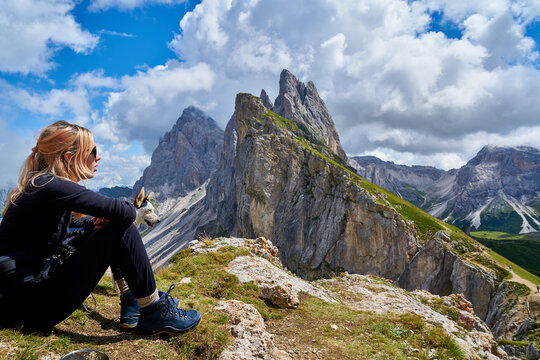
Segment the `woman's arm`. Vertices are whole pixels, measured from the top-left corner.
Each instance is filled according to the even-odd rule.
[[[60,208],[64,210],[77,212],[99,218],[103,218],[115,222],[133,222],[136,216],[136,212],[133,205],[125,201],[107,197],[86,188],[76,183],[66,180],[55,178],[36,193],[51,205]]]

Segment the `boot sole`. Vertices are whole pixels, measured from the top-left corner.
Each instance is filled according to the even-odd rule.
[[[160,330],[154,333],[147,333],[141,332],[139,328],[136,329],[137,334],[144,336],[155,336],[164,335],[162,334],[170,335],[172,336],[181,334],[194,329],[196,327],[197,327],[201,320],[202,320],[202,315],[198,322],[194,324],[188,328],[181,330]]]
[[[134,329],[137,325],[137,323],[130,325],[122,323],[120,325],[121,330],[122,329],[128,330],[130,329]]]

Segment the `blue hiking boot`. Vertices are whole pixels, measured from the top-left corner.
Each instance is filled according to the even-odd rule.
[[[178,309],[178,300],[172,297],[169,293],[175,287],[173,283],[166,293],[160,293],[160,299],[156,302],[146,307],[141,309],[141,314],[137,328],[138,332],[143,335],[151,335],[168,334],[175,335],[195,328],[201,320],[201,315],[199,311]]]
[[[120,323],[120,327],[124,329],[131,329],[137,326],[139,320],[141,308],[136,298],[132,294],[129,290],[120,297],[121,302]]]

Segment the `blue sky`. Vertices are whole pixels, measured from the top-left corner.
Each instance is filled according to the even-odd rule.
[[[181,0],[9,0],[0,10],[0,144],[0,186],[13,185],[20,165],[30,150],[40,129],[55,120],[63,119],[84,125],[92,130],[103,158],[95,179],[86,184],[90,187],[132,185],[149,163],[151,154],[162,134],[170,129],[186,106],[195,105],[208,113],[224,128],[233,111],[235,94],[242,91],[258,94],[263,87],[273,99],[277,96],[279,73],[285,67],[303,81],[313,80],[332,114],[346,152],[350,155],[370,154],[400,163],[431,165],[447,169],[464,165],[484,144],[540,146],[540,105],[536,98],[540,88],[540,75],[538,54],[540,5],[533,1],[367,0],[246,0],[242,1],[224,0],[185,1]]]

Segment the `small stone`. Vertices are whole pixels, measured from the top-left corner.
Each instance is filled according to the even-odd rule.
[[[183,278],[180,282],[180,284],[186,284],[191,283],[191,278]]]
[[[330,327],[334,330],[338,330],[338,326],[334,324],[331,324]]]

